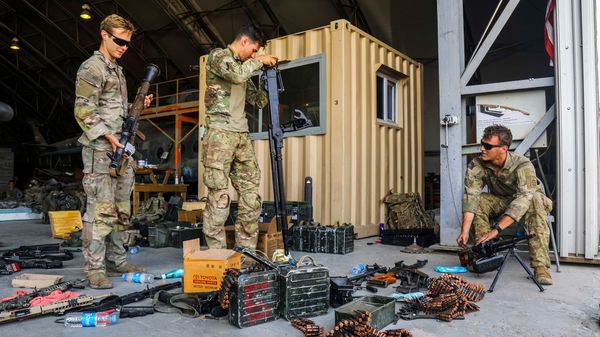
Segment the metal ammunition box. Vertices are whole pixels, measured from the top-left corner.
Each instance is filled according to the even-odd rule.
[[[291,320],[302,317],[312,317],[328,313],[329,306],[329,293],[330,281],[328,268],[320,266],[315,266],[313,261],[313,264],[309,266],[303,266],[296,268],[286,265],[279,267],[280,278],[281,298],[280,310],[282,315],[286,320]]]
[[[238,287],[230,290],[230,305],[228,318],[230,323],[240,328],[247,327],[276,320],[279,316],[280,297],[279,276],[276,270],[267,271],[240,275],[238,279]]]
[[[357,311],[367,311],[371,313],[372,317],[371,326],[379,330],[384,328],[395,320],[395,299],[383,296],[366,296],[359,299],[355,300],[340,307],[335,310],[335,320],[336,324],[345,319],[353,318]]]
[[[303,226],[294,226],[292,229],[293,245],[292,249],[298,251],[325,253],[334,254],[347,254],[354,250],[354,225],[347,225],[340,227],[330,227],[305,225]]]

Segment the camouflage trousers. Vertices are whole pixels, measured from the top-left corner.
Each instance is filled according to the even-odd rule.
[[[202,160],[205,168],[203,179],[204,183],[208,189],[208,200],[203,219],[203,229],[209,248],[226,248],[226,238],[224,224],[229,214],[230,198],[228,188],[230,179],[233,186],[238,193],[239,197],[237,218],[235,224],[236,245],[255,249],[258,237],[258,219],[261,209],[261,198],[258,193],[260,174],[253,147],[248,133],[242,133],[209,128],[204,136]]]
[[[527,211],[521,219],[529,234],[535,234],[535,237],[529,240],[530,263],[532,267],[545,266],[550,268],[549,249],[549,225],[547,221],[548,212],[552,210],[552,204],[551,200],[541,193],[535,192]],[[512,201],[513,197],[498,196],[487,193],[482,193],[478,208],[473,221],[476,241],[492,229],[490,225],[489,219],[502,216],[504,212]]]
[[[117,268],[126,262],[126,253],[123,243],[122,231],[129,226],[130,206],[130,197],[134,181],[134,173],[132,168],[129,164],[124,176],[116,177],[111,177],[109,173],[110,160],[107,156],[105,151],[97,151],[84,147],[82,153],[84,168],[83,186],[87,196],[87,208],[83,218],[83,229],[82,234],[84,265],[83,271],[87,274],[106,271],[106,263]]]

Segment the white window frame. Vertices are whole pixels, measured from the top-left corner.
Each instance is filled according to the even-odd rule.
[[[398,125],[398,94],[400,82],[399,80],[381,72],[376,72],[376,84],[380,78],[383,80],[383,84],[382,88],[383,92],[383,119],[376,115],[378,122],[386,124]],[[388,104],[388,87],[390,83],[393,83],[393,101],[391,105],[392,111],[390,119],[390,104]],[[378,110],[377,107],[378,101],[376,100],[376,114],[378,114]],[[376,99],[378,97],[376,92]],[[377,91],[377,84],[376,86],[376,90]]]

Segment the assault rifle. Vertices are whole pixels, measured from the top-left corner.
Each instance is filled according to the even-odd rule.
[[[43,259],[32,259],[24,260],[17,258],[4,258],[3,260],[8,263],[14,263],[18,264],[20,269],[55,269],[63,267],[63,262],[59,260]]]
[[[269,143],[271,160],[271,168],[273,184],[275,208],[275,216],[278,230],[281,231],[284,245],[284,251],[287,256],[291,242],[288,242],[287,233],[288,229],[286,203],[283,174],[282,153],[284,133],[300,130],[312,126],[312,122],[307,118],[302,111],[295,109],[292,121],[283,125],[280,123],[279,114],[279,94],[285,90],[279,69],[275,67],[264,69],[261,79],[265,84],[269,99],[269,104],[270,120],[268,128]]]
[[[0,251],[0,275],[9,275],[22,269],[31,268],[36,268],[51,269],[63,267],[62,261],[73,259],[73,253],[68,250],[60,249],[60,244],[45,244],[43,245],[22,246],[10,250]]]
[[[17,259],[21,260],[36,259],[45,259],[63,261],[74,259],[71,251],[63,249],[60,249],[60,244],[44,244],[42,245],[21,246],[17,248],[0,252],[3,259]]]
[[[85,306],[93,303],[93,301],[107,295],[98,296],[94,296],[83,295],[78,297],[74,298],[57,301],[51,304],[47,305],[23,308],[10,311],[6,311],[0,312],[0,324],[23,320],[39,316],[50,314],[62,315],[68,310]]]
[[[122,296],[112,295],[106,297],[97,303],[92,303],[80,308],[82,310],[69,310],[73,311],[100,312],[112,309],[116,309],[120,311],[119,315],[121,318],[128,317],[144,316],[154,312],[153,308],[145,307],[136,307],[132,306],[126,307],[126,305],[144,300],[148,298],[153,298],[156,293],[173,289],[180,288],[183,284],[178,281],[157,286],[151,288],[149,287],[145,290],[128,294]]]
[[[146,73],[141,85],[138,89],[136,96],[128,112],[128,115],[125,119],[122,128],[121,134],[119,139],[119,143],[124,145],[124,148],[118,148],[112,153],[108,153],[109,158],[111,159],[110,168],[110,174],[113,176],[120,176],[124,174],[127,167],[122,163],[124,154],[130,157],[135,153],[134,140],[137,133],[143,141],[145,137],[142,134],[138,132],[139,122],[139,117],[144,107],[144,102],[148,92],[150,84],[160,73],[159,68],[153,64],[148,64],[146,67]]]
[[[41,296],[46,296],[56,290],[66,291],[72,288],[83,288],[83,283],[85,279],[80,280],[66,281],[40,289],[36,289],[32,292],[28,294],[21,295],[0,303],[0,312],[7,311],[24,309],[30,307],[29,303],[33,298]]]

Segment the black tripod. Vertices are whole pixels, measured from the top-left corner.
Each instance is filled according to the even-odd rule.
[[[495,277],[491,286],[487,292],[493,292],[496,284],[504,268],[508,261],[511,256],[516,258],[523,268],[528,274],[530,279],[535,283],[542,293],[544,289],[540,283],[536,280],[531,270],[525,263],[519,255],[514,252],[515,247],[511,245],[504,256],[503,261]]]
[[[276,67],[264,69],[261,78],[268,93],[269,101],[269,110],[270,118],[268,128],[269,141],[271,161],[271,169],[273,184],[275,208],[275,216],[278,230],[282,232],[285,253],[287,256],[291,242],[287,235],[288,229],[286,203],[283,172],[282,157],[283,140],[285,132],[297,131],[312,126],[312,122],[307,118],[302,111],[295,109],[292,121],[282,125],[279,118],[279,94],[284,91],[283,82],[280,71]]]

